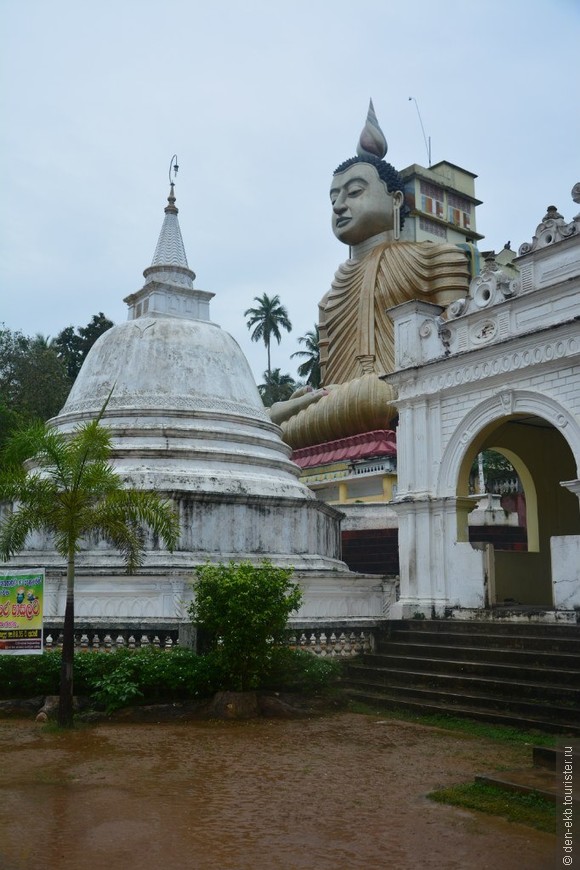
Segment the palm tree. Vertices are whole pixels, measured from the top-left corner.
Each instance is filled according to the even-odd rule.
[[[288,400],[298,385],[294,380],[290,374],[281,374],[279,368],[263,372],[264,383],[257,386],[263,402],[266,407],[271,407],[275,402]]]
[[[111,435],[99,424],[104,408],[97,419],[79,426],[70,437],[41,423],[14,435],[5,448],[0,483],[0,497],[13,503],[13,508],[0,527],[0,558],[7,560],[23,549],[30,532],[43,530],[53,535],[55,549],[67,562],[67,593],[64,623],[58,723],[64,727],[73,727],[74,599],[75,563],[82,539],[92,534],[99,533],[122,553],[129,574],[137,570],[144,557],[144,526],[148,527],[163,540],[171,552],[177,543],[179,528],[177,517],[172,507],[155,493],[123,489],[121,480],[110,464]],[[21,459],[31,457],[24,468]]]
[[[55,347],[55,339],[53,339],[49,336],[46,336],[41,333],[37,333],[30,341],[32,347],[39,350],[48,350]]]
[[[298,375],[302,378],[306,378],[306,383],[317,389],[320,387],[321,378],[320,361],[319,336],[319,328],[316,324],[313,330],[307,331],[304,336],[298,337],[298,342],[305,345],[305,350],[300,350],[292,354],[290,358],[299,357],[304,357],[305,361],[298,366]]]
[[[265,293],[260,297],[254,297],[254,301],[258,303],[257,307],[247,309],[244,313],[244,317],[248,318],[246,326],[250,329],[254,327],[250,340],[257,342],[263,340],[267,350],[267,372],[271,373],[270,343],[273,336],[279,345],[281,341],[280,327],[289,332],[293,329],[289,319],[287,310],[281,303],[278,295],[270,297]]]

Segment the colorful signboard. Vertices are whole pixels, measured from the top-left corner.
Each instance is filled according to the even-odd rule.
[[[0,570],[0,654],[40,654],[43,650],[43,602],[45,569]]]

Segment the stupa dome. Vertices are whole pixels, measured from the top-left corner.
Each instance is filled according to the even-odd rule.
[[[302,498],[314,495],[297,481],[299,470],[289,460],[290,449],[280,440],[277,427],[271,423],[264,408],[247,361],[235,339],[211,321],[185,319],[166,315],[143,316],[111,328],[94,343],[56,424],[64,430],[98,414],[111,393],[102,421],[114,434],[116,470],[130,479],[132,484],[140,488],[166,489],[174,486],[186,491],[243,492],[259,495],[299,494]]]

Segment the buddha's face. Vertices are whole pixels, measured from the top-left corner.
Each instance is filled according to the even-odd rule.
[[[332,219],[332,228],[336,237],[345,244],[356,245],[373,236],[393,229],[394,207],[395,197],[399,203],[402,198],[401,193],[390,194],[385,183],[381,180],[375,167],[370,164],[362,162],[353,164],[333,177],[330,195],[333,210]]]

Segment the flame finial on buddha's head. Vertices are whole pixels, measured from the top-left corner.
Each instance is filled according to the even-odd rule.
[[[379,159],[383,159],[387,153],[388,147],[386,139],[379,125],[374,108],[372,98],[369,103],[369,107],[365,124],[359,138],[359,142],[357,146],[357,154],[361,157],[375,157]]]

